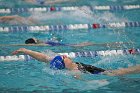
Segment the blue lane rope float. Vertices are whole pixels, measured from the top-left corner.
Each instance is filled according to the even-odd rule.
[[[43,7],[29,8],[4,8],[2,9],[1,7],[0,12],[2,14],[7,14],[11,13],[16,14],[27,12],[47,12],[62,11],[74,11],[78,10],[84,6],[78,7],[80,6],[76,6],[62,7],[56,7],[52,6],[50,7]],[[85,6],[88,7],[92,10],[95,11],[93,10],[104,11],[113,11],[122,10],[126,10],[139,9],[140,7],[140,5],[125,5],[121,6],[120,5],[116,6]]]
[[[140,54],[140,49],[125,49],[123,50],[113,50],[99,51],[87,51],[77,52],[63,53],[58,53],[58,55],[66,55],[66,56],[71,58],[82,57],[92,57],[92,58],[104,56],[112,56],[125,55]],[[26,61],[33,60],[33,58],[28,55],[20,55],[16,56],[18,55],[14,55],[12,56],[0,56],[0,62],[15,61]]]
[[[85,30],[92,29],[107,28],[119,28],[134,27],[140,27],[140,22],[117,22],[119,23],[115,23],[101,24],[96,23],[92,24],[77,24],[61,25],[51,25],[35,26],[14,26],[4,27],[0,27],[0,32],[32,32],[32,33],[40,31],[39,32],[55,31],[60,31],[65,30],[63,31],[68,30]]]

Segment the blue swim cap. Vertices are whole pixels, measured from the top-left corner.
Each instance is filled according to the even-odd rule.
[[[65,64],[61,56],[56,56],[50,63],[50,68],[55,69],[64,69],[65,68]]]

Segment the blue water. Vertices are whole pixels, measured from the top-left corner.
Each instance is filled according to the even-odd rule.
[[[80,77],[87,81],[79,80],[73,78],[72,74],[73,72],[62,70],[64,71],[56,71],[52,70],[44,63],[34,60],[27,62],[17,61],[19,62],[0,62],[0,93],[30,92],[37,93],[140,93],[140,74],[134,74],[121,76],[113,77],[102,75],[98,75],[82,74]],[[134,44],[130,43],[129,45],[123,44],[119,46],[112,45],[106,46],[90,46],[77,48],[75,47],[56,46],[58,47],[24,46],[0,46],[0,56],[7,55],[11,55],[11,52],[17,49],[22,47],[37,51],[44,51],[48,49],[57,52],[70,52],[95,50],[122,49],[135,48],[139,48],[140,42],[139,35],[140,37],[140,27],[135,28],[107,29],[86,30],[70,31],[64,31],[58,32],[54,31],[52,32],[38,33],[40,32],[32,33],[24,32],[18,33],[0,33],[0,44],[23,44],[27,38],[34,37],[43,40],[50,40],[56,38],[59,42],[72,44],[75,43],[88,42],[99,43],[122,42],[134,42]],[[77,11],[61,12],[39,13],[36,12],[32,13],[23,13],[17,15],[24,17],[26,21],[21,24],[17,22],[13,22],[0,24],[0,26],[22,25],[26,24],[31,25],[41,25],[45,24],[48,25],[65,24],[88,23],[103,23],[127,21],[140,21],[140,16],[139,18],[140,10],[138,9],[134,10],[120,11],[92,11],[85,7],[81,7],[83,8]],[[85,63],[97,66],[106,69],[116,69],[124,67],[133,66],[140,63],[140,55],[121,55],[119,56],[113,56],[90,58],[75,58],[72,60]],[[67,2],[52,4],[54,6],[73,6],[94,5],[92,6],[99,5],[121,5],[136,4],[140,4],[139,0],[108,0],[104,1],[100,0],[70,0]],[[21,0],[0,0],[0,7],[37,7],[41,5],[27,3]],[[28,24],[28,18],[32,18],[37,22],[33,24]],[[1,15],[2,16],[8,16],[6,15]],[[50,4],[46,6],[51,6]]]

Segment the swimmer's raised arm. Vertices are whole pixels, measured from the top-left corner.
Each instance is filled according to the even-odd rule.
[[[0,19],[11,19],[15,18],[16,14],[15,16],[0,16]]]
[[[11,22],[12,24],[14,24],[14,21],[18,22],[19,24],[36,24],[36,23],[39,23],[31,17],[25,18],[26,17],[18,16],[18,15],[12,15],[12,16],[2,16],[0,17],[0,21],[1,23],[10,23]],[[12,22],[11,21],[12,21]]]
[[[24,18],[22,17],[17,15],[14,15],[10,16],[2,16],[1,15],[0,20],[11,20],[15,19],[19,20]]]
[[[23,48],[21,48],[17,50],[12,53],[13,55],[17,54],[22,53],[26,54],[38,60],[39,61],[46,62],[48,62],[53,59],[49,56],[45,54],[38,52],[30,50]]]
[[[4,22],[12,20],[16,18],[18,16],[1,16],[0,18],[0,22]]]

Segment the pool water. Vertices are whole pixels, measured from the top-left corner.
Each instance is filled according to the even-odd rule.
[[[36,60],[32,60],[27,62],[22,61],[10,62],[0,62],[0,93],[30,92],[37,93],[140,93],[140,74],[134,74],[121,76],[117,76],[113,77],[104,75],[100,75],[82,74],[81,76],[82,80],[75,79],[73,76],[73,72],[64,70],[60,71],[56,71],[49,68],[48,64],[40,62]],[[75,47],[58,46],[54,47],[46,46],[0,46],[0,55],[2,56],[11,55],[11,52],[22,47],[33,50],[37,51],[42,52],[46,50],[51,50],[54,52],[75,52],[84,51],[105,50],[120,49],[139,48],[140,42],[139,35],[140,37],[140,27],[134,27],[132,28],[111,28],[88,30],[61,31],[42,32],[38,32],[34,33],[30,32],[6,33],[0,33],[0,44],[23,44],[26,39],[33,37],[43,40],[50,40],[56,38],[60,42],[68,44],[73,44],[85,42],[100,43],[123,42],[130,42],[130,44],[122,44],[118,46],[113,45],[103,46],[100,45],[98,46]],[[37,13],[39,12],[26,13],[22,13],[17,15],[27,18],[26,22],[30,18],[35,19],[36,23],[30,25],[47,25],[68,24],[81,24],[104,23],[102,24],[113,22],[121,22],[140,21],[139,15],[140,11],[139,9],[119,11],[92,11],[88,8],[83,5],[90,5],[94,6],[99,5],[119,5],[140,4],[139,0],[108,0],[104,1],[100,0],[70,0],[67,2],[62,2],[49,5],[46,6],[83,6],[82,8],[76,11],[55,12]],[[117,56],[111,56],[91,58],[92,57],[84,57],[82,58],[78,57],[73,59],[74,61],[89,64],[106,69],[114,69],[125,68],[129,66],[133,66],[139,64],[140,64],[140,55],[119,55]],[[8,7],[12,8],[13,7],[37,7],[42,5],[28,3],[22,0],[0,0],[0,8]],[[25,25],[20,23],[11,21],[10,23],[1,23],[0,26]],[[8,16],[13,14],[0,14],[0,16]]]

